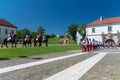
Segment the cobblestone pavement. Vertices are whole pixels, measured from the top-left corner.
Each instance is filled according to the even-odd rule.
[[[78,80],[120,80],[120,50],[117,49],[117,48],[114,48],[110,49],[105,49],[102,51],[107,52],[109,53],[100,61],[92,68],[80,79]]]
[[[16,58],[8,59],[5,58],[1,59],[0,57],[0,68],[3,68],[4,67],[16,65],[25,63],[32,62],[40,60],[42,60],[55,57],[63,56],[72,54],[81,52],[81,50],[74,50],[72,51],[60,52],[56,53],[52,53],[43,55],[32,56],[26,57],[28,56],[20,56]]]
[[[78,63],[79,62],[84,60],[94,55],[96,55],[96,53],[87,53],[89,54],[84,54],[79,56],[73,57],[66,59],[55,61],[40,65],[36,66],[23,69],[11,72],[0,74],[0,80],[42,80],[50,76],[51,76],[56,73],[69,67],[73,65]],[[74,54],[72,53],[76,53],[76,51],[69,51],[71,52],[63,53],[65,56],[65,54],[69,55],[66,53]],[[56,55],[55,53],[54,55]]]
[[[96,50],[95,52],[92,51],[89,53],[74,57],[66,59],[55,61],[51,62],[36,66],[23,69],[6,73],[0,74],[0,80],[42,80],[53,75],[58,72],[65,69],[82,61],[86,59],[95,55],[100,52],[107,52],[108,54],[92,68],[80,79],[78,80],[120,80],[120,76],[119,78],[120,72],[120,55],[119,51],[120,51],[118,48],[109,48],[111,49],[105,48],[107,49],[103,48],[105,49]],[[65,55],[72,54],[80,52],[81,51],[70,51],[68,52],[64,52],[49,54],[40,56],[36,56],[20,58],[16,58],[8,60],[0,60],[0,67],[4,67],[11,66],[24,63],[33,61],[42,60],[49,58],[61,56]]]

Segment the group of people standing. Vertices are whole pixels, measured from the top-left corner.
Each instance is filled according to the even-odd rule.
[[[82,52],[90,51],[93,50],[97,49],[97,40],[96,42],[93,38],[93,40],[86,38],[82,38],[80,41],[80,45],[82,48]]]
[[[98,48],[107,48],[105,47],[109,48],[114,47],[113,43],[112,42],[108,42],[104,43],[104,42],[97,41],[94,39],[90,40],[92,39],[86,38],[82,38],[80,41],[80,45],[82,48],[82,52],[91,51],[92,50],[96,50]]]

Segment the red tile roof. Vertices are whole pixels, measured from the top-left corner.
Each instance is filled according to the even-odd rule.
[[[86,26],[92,26],[104,24],[109,24],[116,23],[120,23],[120,17],[116,17],[112,18],[106,18],[102,20],[96,20]]]
[[[18,28],[9,22],[3,19],[0,19],[0,25],[3,26],[14,28]]]

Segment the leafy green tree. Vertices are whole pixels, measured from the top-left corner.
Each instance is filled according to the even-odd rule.
[[[21,30],[17,30],[16,33],[16,34],[18,38],[19,39],[23,38],[21,36]]]
[[[31,33],[29,29],[25,28],[21,30],[18,30],[16,31],[18,39],[24,39],[26,34],[30,34]]]
[[[68,27],[68,33],[72,38],[72,40],[76,41],[76,32],[78,28],[78,25],[74,23],[69,26]]]
[[[32,37],[33,37],[34,39],[37,34],[36,32],[31,32]]]
[[[86,36],[86,24],[81,24],[78,29],[79,33],[84,37]]]
[[[43,35],[48,38],[50,38],[50,35],[48,34]]]
[[[55,38],[57,36],[54,34],[45,34],[47,35],[43,35],[46,36],[48,38]]]
[[[54,34],[49,35],[52,37],[50,38],[55,38],[57,36]]]
[[[31,33],[29,29],[25,28],[21,30],[21,38],[24,39],[26,34],[30,34]]]
[[[60,35],[60,38],[64,38],[64,35]]]
[[[38,26],[37,32],[38,34],[43,35],[45,33],[45,29],[41,26],[39,28]]]

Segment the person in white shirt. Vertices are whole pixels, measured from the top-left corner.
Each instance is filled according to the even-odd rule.
[[[12,34],[10,32],[8,35],[8,40],[7,38],[8,41],[12,39]]]
[[[29,38],[31,36],[28,34],[26,34],[25,39],[26,42]]]

